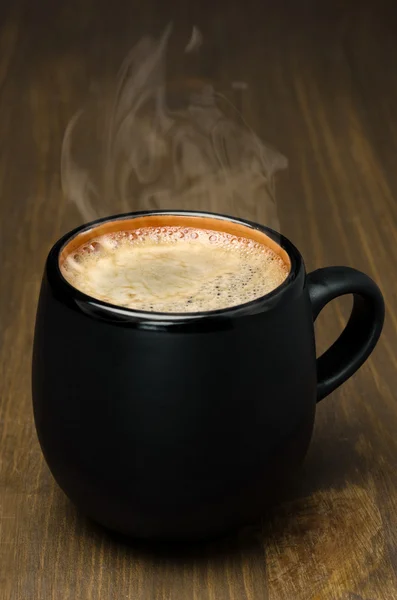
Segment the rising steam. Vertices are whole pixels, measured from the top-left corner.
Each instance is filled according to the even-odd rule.
[[[148,209],[173,209],[206,210],[254,219],[277,229],[278,223],[274,195],[274,174],[287,166],[287,161],[282,155],[266,146],[252,131],[236,111],[231,118],[220,107],[221,96],[209,85],[192,85],[183,106],[170,108],[169,96],[176,90],[166,88],[165,65],[166,50],[171,31],[169,26],[159,40],[144,38],[131,50],[121,67],[112,101],[99,121],[99,138],[102,148],[90,148],[100,156],[99,170],[101,175],[95,183],[89,168],[83,169],[73,157],[72,144],[84,114],[80,111],[68,125],[63,142],[61,170],[63,191],[66,197],[76,204],[85,221],[120,212]],[[184,52],[197,52],[202,42],[201,33],[195,28]]]

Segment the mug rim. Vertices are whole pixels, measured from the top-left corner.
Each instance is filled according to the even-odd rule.
[[[298,250],[290,240],[280,233],[264,225],[238,217],[206,211],[167,209],[135,211],[102,217],[79,226],[63,235],[52,247],[47,258],[46,271],[50,282],[62,287],[62,291],[67,294],[68,299],[75,302],[86,312],[92,312],[97,315],[101,314],[102,319],[107,317],[113,320],[141,322],[161,324],[181,324],[198,320],[208,319],[227,318],[263,312],[282,298],[304,266],[302,258]],[[104,223],[117,221],[130,220],[141,217],[167,216],[198,217],[225,221],[263,233],[279,246],[287,255],[290,261],[290,266],[288,275],[284,282],[268,293],[245,303],[215,310],[184,313],[171,313],[139,310],[115,305],[98,299],[79,290],[67,281],[63,275],[60,266],[61,253],[70,242],[79,235]]]

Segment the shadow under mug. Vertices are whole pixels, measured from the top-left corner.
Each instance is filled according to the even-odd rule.
[[[343,383],[364,363],[378,341],[384,321],[384,302],[378,287],[367,275],[348,267],[323,268],[306,275],[302,256],[288,239],[265,227],[240,219],[208,213],[180,211],[151,211],[110,217],[82,226],[62,237],[52,248],[46,262],[36,321],[32,376],[35,425],[44,456],[56,481],[73,502],[90,517],[110,529],[141,538],[164,540],[202,539],[222,534],[256,519],[271,504],[305,458],[312,434],[316,404]],[[286,281],[271,293],[243,305],[205,313],[166,314],[134,311],[99,301],[75,289],[61,276],[60,263],[81,244],[106,232],[170,224],[219,230],[261,241],[277,251],[291,267]],[[353,293],[354,301],[350,318],[338,340],[316,360],[314,322],[321,309],[335,297]]]

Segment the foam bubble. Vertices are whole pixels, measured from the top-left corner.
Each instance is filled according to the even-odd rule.
[[[288,274],[288,268],[280,256],[265,245],[243,237],[238,237],[224,232],[175,226],[171,227],[147,227],[130,231],[123,231],[101,236],[80,247],[71,255],[67,257],[61,268],[63,275],[69,283],[81,291],[95,298],[123,307],[154,312],[186,313],[217,310],[242,304],[267,294],[283,283]]]

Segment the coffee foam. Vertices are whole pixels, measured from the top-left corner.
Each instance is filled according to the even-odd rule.
[[[65,259],[61,267],[62,274],[69,283],[81,291],[95,298],[121,307],[156,312],[182,313],[212,311],[242,304],[267,294],[283,283],[288,275],[289,268],[278,254],[265,245],[244,237],[238,237],[225,232],[178,226],[144,227],[139,229],[106,234],[96,238],[79,248]]]

